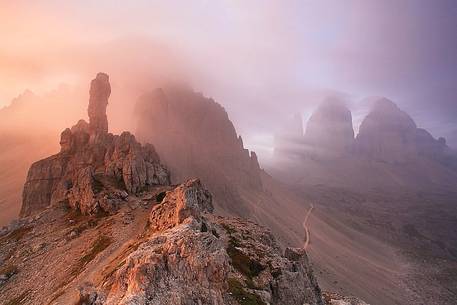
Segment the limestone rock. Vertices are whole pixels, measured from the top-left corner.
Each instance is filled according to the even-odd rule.
[[[65,204],[85,214],[93,214],[101,211],[108,212],[114,211],[126,197],[120,195],[120,191],[126,191],[131,194],[136,194],[145,190],[154,185],[168,185],[170,181],[168,170],[160,164],[160,160],[153,146],[149,144],[141,145],[131,133],[124,132],[120,135],[113,135],[107,132],[106,109],[107,99],[110,92],[110,88],[107,75],[99,73],[91,85],[91,96],[89,108],[90,124],[81,119],[72,129],[66,128],[61,135],[61,151],[55,155],[34,163],[29,170],[23,193],[23,204],[21,210],[21,216],[26,216],[39,211],[50,205]]]
[[[238,218],[227,218],[213,215],[210,194],[196,178],[178,186],[158,186],[138,197],[130,195],[129,204],[120,206],[119,211],[103,217],[95,217],[91,215],[79,215],[70,210],[51,207],[41,212],[39,217],[23,217],[1,237],[0,263],[11,271],[5,272],[6,268],[0,268],[0,299],[8,303],[15,303],[22,294],[28,304],[63,304],[110,305],[132,304],[209,305],[240,305],[244,304],[271,305],[294,305],[298,304],[323,305],[321,294],[305,252],[301,249],[286,249],[284,255],[270,231],[252,222]],[[160,201],[154,201],[152,208],[140,205],[144,198],[155,198],[164,191],[168,191]],[[122,191],[100,186],[108,199],[124,195]]]
[[[194,180],[190,180],[176,188],[173,192],[168,192],[160,204],[154,207],[150,216],[150,224],[154,231],[162,231],[180,224],[189,217],[192,217],[200,221],[201,214],[213,211],[212,200],[211,194],[207,190],[203,189],[199,180],[195,178]]]
[[[89,123],[91,128],[94,132],[97,131],[105,133],[108,132],[108,122],[106,113],[106,109],[108,104],[108,99],[111,93],[111,89],[109,81],[109,76],[104,73],[98,73],[95,79],[91,81],[90,92],[90,97],[88,109]]]
[[[59,184],[62,180],[66,171],[67,159],[59,156],[60,155],[55,155],[34,163],[29,170],[24,186],[22,198],[23,202],[21,209],[21,216],[27,216],[42,210],[49,206],[51,202],[56,201],[56,197],[60,195],[56,191]]]
[[[263,190],[260,176],[261,170],[256,156],[243,147],[243,141],[238,135],[224,108],[213,100],[182,86],[169,86],[151,92],[142,96],[138,101],[136,107],[136,115],[138,119],[136,134],[141,141],[153,143],[162,159],[173,174],[173,183],[180,183],[194,177],[199,177],[212,193],[217,207],[232,212],[236,209],[238,214],[246,214],[239,211],[243,204],[236,207],[231,206],[233,202],[242,200],[242,196],[238,195],[238,190],[242,188],[249,192],[258,192]]]
[[[280,249],[269,231],[251,222],[236,218],[230,219],[211,215],[211,195],[203,188],[198,180],[191,180],[168,192],[162,203],[152,209],[149,220],[151,229],[149,234],[133,252],[122,262],[113,262],[121,266],[112,277],[98,287],[99,291],[91,296],[106,296],[106,304],[179,304],[200,305],[225,304],[229,305],[248,304],[294,305],[307,303],[312,305],[323,304],[319,287],[314,277],[304,250],[287,248],[285,255],[281,255]]]
[[[88,283],[84,283],[78,290],[79,292],[79,297],[78,304],[85,305],[102,305],[106,302],[103,295],[99,295],[95,289],[92,285]]]

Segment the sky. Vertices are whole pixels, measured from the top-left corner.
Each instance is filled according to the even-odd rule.
[[[98,70],[110,74],[113,86],[128,103],[133,103],[135,95],[159,85],[161,81],[183,80],[224,106],[248,147],[261,151],[271,149],[273,134],[297,111],[306,118],[326,95],[338,95],[346,101],[353,111],[356,127],[366,111],[365,98],[372,96],[387,96],[410,114],[419,126],[427,128],[435,136],[446,136],[450,145],[457,147],[457,1],[448,0],[394,0],[238,1],[109,1],[105,0],[57,1],[14,1],[0,0],[0,107],[8,105],[13,98],[28,89],[41,95],[63,84],[86,86]]]

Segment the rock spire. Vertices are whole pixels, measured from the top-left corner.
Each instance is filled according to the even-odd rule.
[[[90,96],[88,110],[89,122],[90,128],[94,131],[105,133],[109,132],[108,131],[108,122],[106,113],[106,109],[108,104],[108,99],[111,93],[111,87],[109,81],[109,76],[104,73],[97,73],[96,78],[91,81],[90,92],[89,90]]]
[[[136,194],[158,185],[170,185],[170,177],[167,169],[160,164],[159,156],[151,144],[141,145],[130,132],[124,132],[120,135],[114,135],[107,132],[108,128],[106,109],[110,92],[109,76],[99,72],[91,84],[89,107],[90,124],[81,119],[74,127],[65,129],[61,134],[61,151],[57,154],[36,162],[29,169],[23,192],[23,202],[21,210],[21,216],[27,216],[38,212],[51,205],[64,204],[84,214],[95,214],[99,212],[111,213],[116,210],[129,194]]]

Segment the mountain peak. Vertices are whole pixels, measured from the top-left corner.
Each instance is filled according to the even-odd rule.
[[[352,143],[354,139],[354,134],[352,122],[352,115],[350,111],[343,102],[335,98],[328,98],[322,102],[310,118],[307,124],[305,136],[305,141],[319,148],[329,149],[332,152],[345,152]]]

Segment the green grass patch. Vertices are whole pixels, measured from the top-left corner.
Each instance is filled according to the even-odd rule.
[[[229,290],[240,305],[266,305],[259,296],[253,293],[251,293],[245,290],[242,285],[238,280],[233,278],[229,278],[228,280]]]
[[[242,251],[238,248],[243,248],[241,243],[233,234],[237,232],[234,228],[226,224],[222,224],[222,226],[229,236],[229,241],[227,249],[226,249],[231,261],[234,268],[247,277],[247,282],[249,286],[253,286],[252,278],[259,275],[265,268],[261,263],[247,255]]]
[[[257,261],[249,257],[236,247],[237,244],[230,240],[229,245],[227,249],[227,252],[232,261],[232,265],[241,273],[247,276],[249,280],[256,276],[266,268]]]

